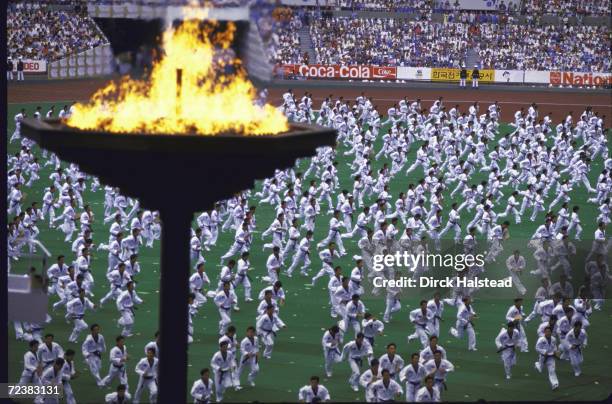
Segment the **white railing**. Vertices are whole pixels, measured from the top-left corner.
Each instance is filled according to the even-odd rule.
[[[109,43],[75,54],[69,55],[66,57],[48,64],[48,77],[51,79],[60,79],[75,78],[92,77],[111,74],[113,69],[113,54]]]

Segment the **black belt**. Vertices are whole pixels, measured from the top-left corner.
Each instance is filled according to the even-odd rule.
[[[276,333],[274,331],[270,330],[261,330],[263,331],[267,334],[266,335],[272,334],[275,338],[276,337]]]
[[[357,366],[362,367],[363,363],[363,362],[362,358],[352,358],[350,359],[354,361],[359,365]]]
[[[497,350],[497,353],[500,353],[507,349],[513,349],[516,347],[513,345],[505,345],[505,346]]]
[[[542,354],[540,355],[544,357],[544,363],[545,363],[550,359],[554,359],[555,357],[555,355],[554,354],[548,355],[542,355]]]

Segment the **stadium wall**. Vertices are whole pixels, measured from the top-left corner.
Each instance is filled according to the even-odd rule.
[[[109,43],[80,53],[71,55],[57,61],[49,63],[48,68],[48,77],[51,79],[62,79],[73,78],[92,77],[111,74],[113,71],[113,54]]]
[[[398,80],[444,82],[459,82],[460,68],[445,68],[373,66],[369,65],[328,65],[314,64],[310,65],[290,64],[276,66],[276,75],[285,78],[306,79],[359,80]],[[553,86],[583,86],[608,87],[612,86],[612,73],[594,73],[547,71],[520,70],[480,69],[480,83],[517,84],[537,84]]]
[[[458,0],[459,8],[466,10],[497,10],[501,0]],[[315,7],[313,6],[330,7],[338,7],[336,1],[326,0],[280,0],[281,4],[289,6],[308,6]],[[506,0],[505,3],[508,6],[513,5],[520,6],[521,0]],[[362,4],[359,2],[355,2],[354,7],[357,8],[361,8]],[[345,7],[352,3],[348,0]],[[454,1],[450,3],[454,3]]]

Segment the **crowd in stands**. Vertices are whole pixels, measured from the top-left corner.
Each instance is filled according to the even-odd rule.
[[[503,24],[512,23],[516,21],[515,15],[508,13],[500,13],[488,11],[463,11],[461,12],[444,14],[443,19],[444,22],[453,22],[469,24],[491,23],[492,24]]]
[[[300,39],[298,31],[305,25],[308,25],[309,15],[304,9],[296,9],[288,7],[277,7],[264,0],[257,0],[255,7],[251,7],[251,21],[255,21],[265,46],[269,60],[272,65],[281,64],[309,63],[308,54],[302,54],[300,51]]]
[[[309,63],[308,57],[304,58],[300,51],[300,40],[298,32],[302,25],[302,21],[299,15],[293,15],[288,21],[276,22],[275,28],[272,32],[269,41],[266,43],[271,64]]]
[[[7,9],[7,50],[10,57],[17,58],[45,60],[51,61],[59,59],[69,54],[86,50],[107,43],[107,39],[88,15],[85,8],[78,7],[56,7],[42,3],[13,3]]]
[[[338,7],[357,11],[362,10],[375,11],[373,10],[386,11],[407,12],[407,13],[423,11],[444,12],[459,11],[461,8],[459,1],[455,0],[327,0],[323,0],[320,4],[334,7]],[[505,11],[516,12],[518,9],[518,2],[514,1],[507,1],[507,3],[502,0],[493,5],[500,11]]]
[[[410,21],[402,19],[367,19],[335,17],[323,19],[314,20],[310,27],[311,38],[318,63],[331,64],[339,63],[354,64],[435,66],[454,66],[462,59],[467,46],[468,26],[464,24],[452,24],[430,23],[419,21]]]
[[[528,0],[520,1],[500,0],[492,4],[498,12],[517,13],[519,12],[524,15],[548,15],[587,16],[591,15],[602,16],[610,15],[611,0]],[[366,10],[370,11],[379,10],[413,13],[425,11],[442,13],[457,12],[462,8],[458,0],[321,0],[320,5],[325,6],[338,7],[355,11]]]
[[[253,0],[87,0],[89,4],[104,5],[133,4],[148,6],[165,6],[169,5],[174,6],[182,6],[195,4],[200,6],[209,7],[239,7],[246,6],[253,2]]]
[[[421,10],[427,10],[431,9],[433,4],[431,0],[334,0],[326,2],[328,5],[354,10],[391,10],[407,12]]]
[[[612,71],[612,53],[610,49],[610,30],[603,26],[591,26],[579,25],[575,26],[529,25],[507,25],[503,26],[488,24],[479,24],[480,35],[479,51],[483,65],[501,69],[554,70],[606,72]]]
[[[568,16],[610,16],[611,0],[523,0],[522,14],[529,15],[543,15],[548,14]]]
[[[462,22],[450,22],[442,23],[425,20],[355,18],[337,17],[314,20],[310,27],[310,31],[317,63],[330,64],[362,64],[443,67],[458,66],[464,61],[467,50],[473,48],[479,51],[483,67],[502,69],[562,70],[575,71],[611,71],[610,30],[604,26],[566,25],[515,24],[513,17],[509,16],[505,24],[486,23],[475,19]]]

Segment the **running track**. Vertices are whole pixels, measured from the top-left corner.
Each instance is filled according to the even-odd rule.
[[[556,124],[569,113],[574,113],[574,122],[586,106],[592,106],[594,111],[605,117],[605,123],[608,128],[612,125],[612,93],[599,91],[570,91],[527,88],[520,90],[515,87],[510,89],[496,88],[483,86],[477,90],[456,88],[450,85],[445,87],[429,88],[421,86],[410,87],[405,85],[395,87],[389,85],[382,87],[372,83],[353,83],[349,86],[339,86],[331,84],[327,88],[323,82],[301,82],[289,83],[297,97],[301,97],[305,91],[312,93],[316,109],[324,98],[330,95],[336,97],[341,95],[348,100],[353,100],[363,92],[373,99],[381,114],[385,114],[388,108],[405,96],[409,101],[420,97],[423,106],[427,108],[439,97],[443,97],[448,110],[457,103],[464,112],[475,101],[481,102],[481,112],[491,103],[498,101],[502,108],[502,121],[511,121],[515,111],[522,107],[527,108],[533,101],[539,105],[540,117],[550,112]],[[8,103],[27,103],[63,101],[85,101],[108,80],[102,79],[35,81],[16,84],[10,83],[8,87]],[[269,100],[277,104],[286,87],[277,86],[270,88]]]

